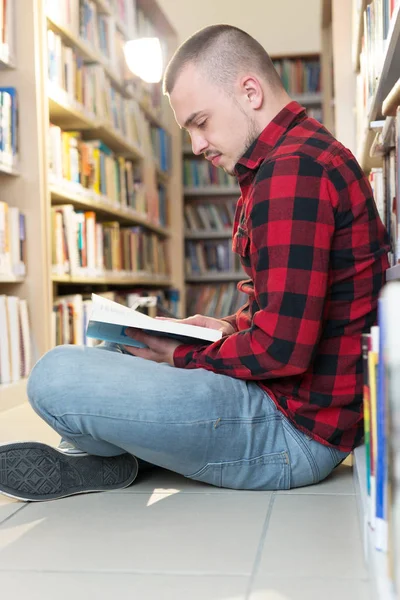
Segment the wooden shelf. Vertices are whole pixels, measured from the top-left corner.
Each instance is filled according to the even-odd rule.
[[[76,35],[66,27],[53,20],[51,16],[47,16],[47,23],[48,29],[50,29],[62,37],[64,41],[76,49],[84,60],[88,62],[102,62],[100,57],[96,51],[84,40]]]
[[[383,101],[382,106],[382,112],[384,116],[395,116],[397,107],[400,105],[400,77],[395,84],[392,89]]]
[[[99,125],[95,115],[90,113],[81,105],[76,101],[73,105],[73,100],[69,98],[67,93],[63,90],[58,88],[50,82],[48,82],[49,112],[51,122],[65,129],[75,129],[79,130],[94,129]]]
[[[292,99],[300,104],[308,106],[321,105],[322,103],[322,92],[316,92],[314,93],[294,94],[290,94]]]
[[[9,69],[15,69],[16,67],[15,57],[9,55],[8,50],[5,46],[6,45],[1,44],[0,47],[0,70]]]
[[[393,14],[391,24],[386,43],[382,69],[374,95],[370,101],[368,115],[368,121],[373,121],[382,115],[382,102],[392,89],[399,77],[400,67],[400,4],[398,4]]]
[[[0,283],[20,283],[24,281],[25,281],[25,277],[21,276],[17,276],[13,274],[9,274],[5,275],[4,274],[0,274]]]
[[[386,271],[386,281],[389,281],[400,280],[400,264],[397,264],[392,267],[388,268]]]
[[[78,185],[71,184],[71,186],[55,183],[50,184],[50,192],[53,205],[64,203],[70,203],[80,209],[93,210],[103,215],[111,215],[121,222],[127,224],[139,225],[147,228],[161,235],[166,237],[170,235],[170,229],[150,221],[142,214],[132,208],[120,206],[100,196],[85,189]]]
[[[127,158],[130,158],[134,160],[143,160],[144,156],[140,148],[122,137],[113,127],[111,123],[108,124],[100,123],[97,129],[88,131],[84,137],[89,140],[99,138],[113,151],[122,155]]]
[[[200,196],[223,195],[236,195],[241,193],[240,188],[236,187],[219,186],[213,185],[215,186],[193,187],[184,187],[184,196]]]
[[[110,285],[112,284],[134,286],[142,285],[155,287],[162,286],[170,286],[172,281],[166,276],[151,274],[136,274],[118,275],[118,272],[111,272],[102,277],[90,276],[53,275],[51,280],[55,283],[86,284],[106,284]]]
[[[18,177],[20,174],[19,170],[15,167],[11,165],[0,163],[0,174],[9,175],[13,176]]]
[[[248,277],[244,273],[240,272],[239,273],[233,272],[211,272],[211,273],[199,275],[190,275],[186,276],[186,282],[190,283],[211,282],[218,282],[239,281],[244,280]]]
[[[28,379],[24,378],[14,383],[6,384],[0,384],[0,412],[6,411],[16,407],[26,402],[27,401],[26,388]]]
[[[114,85],[120,93],[129,96],[126,89],[125,82],[115,73],[110,66],[108,60],[99,53],[93,48],[83,39],[77,36],[67,28],[53,20],[50,16],[47,16],[47,24],[49,29],[50,29],[62,37],[64,41],[75,48],[83,59],[87,62],[100,64],[104,69]]]
[[[185,238],[189,240],[198,239],[227,239],[232,237],[232,231],[230,228],[229,230],[217,231],[213,230],[209,231],[204,230],[185,232]]]
[[[147,103],[142,100],[137,100],[140,107],[151,124],[157,127],[164,129],[169,134],[169,128],[164,122],[162,118],[153,110],[153,108],[148,106]]]
[[[382,161],[380,157],[370,157],[370,151],[371,147],[376,135],[376,131],[370,129],[369,124],[365,126],[364,132],[359,144],[357,151],[357,159],[362,169],[367,172],[373,168],[381,166]]]

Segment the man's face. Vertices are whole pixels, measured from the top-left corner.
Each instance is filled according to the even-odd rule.
[[[187,129],[191,137],[193,153],[197,155],[203,154],[215,166],[222,167],[228,174],[233,174],[235,165],[258,135],[255,123],[241,106],[240,91],[234,89],[231,96],[220,87],[208,79],[206,75],[199,69],[190,64],[181,71],[170,96],[170,102],[175,114],[178,125]]]

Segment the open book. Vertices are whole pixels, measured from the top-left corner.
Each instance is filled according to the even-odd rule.
[[[155,319],[133,309],[92,293],[92,309],[86,333],[88,337],[130,346],[147,347],[142,343],[137,341],[126,335],[124,330],[128,327],[133,327],[157,336],[170,337],[187,344],[213,342],[222,338],[222,331],[181,323],[177,321],[161,320]]]

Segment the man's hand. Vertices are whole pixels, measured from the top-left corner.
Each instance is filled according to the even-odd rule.
[[[124,346],[125,349],[134,356],[160,363],[167,363],[174,367],[173,355],[175,350],[182,342],[177,341],[166,338],[149,335],[138,329],[132,328],[128,328],[124,331],[128,336],[147,345],[149,348],[140,348],[129,346]]]
[[[166,320],[176,321],[180,323],[208,328],[222,331],[223,335],[230,335],[235,333],[235,329],[227,322],[207,316],[201,315],[196,314],[196,315],[183,319],[176,319],[161,317],[156,317],[157,319]]]

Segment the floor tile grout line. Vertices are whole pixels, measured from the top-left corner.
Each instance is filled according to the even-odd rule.
[[[259,542],[257,549],[256,555],[250,577],[248,582],[247,589],[245,595],[245,600],[249,600],[254,581],[257,574],[258,568],[260,563],[263,550],[268,528],[270,521],[276,495],[276,492],[273,492],[271,496],[266,515],[263,525]]]
[[[20,507],[18,508],[7,517],[4,520],[0,520],[0,529],[3,525],[3,524],[7,522],[17,514],[27,507],[29,503],[25,503]]]
[[[223,573],[210,571],[189,571],[171,570],[167,571],[149,570],[128,570],[124,569],[120,570],[105,570],[87,569],[83,570],[67,569],[28,569],[8,568],[4,569],[0,566],[0,573],[4,573],[55,574],[59,575],[78,574],[88,575],[93,574],[116,575],[114,576],[125,575],[150,576],[157,575],[161,576],[204,577],[228,578],[248,579],[250,576],[250,572],[227,572]]]

